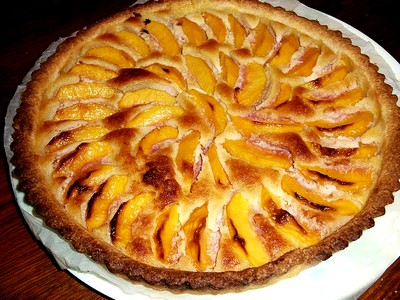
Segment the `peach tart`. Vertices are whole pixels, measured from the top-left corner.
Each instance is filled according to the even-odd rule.
[[[338,32],[278,7],[252,0],[232,0],[172,1],[166,0],[136,5],[89,26],[60,44],[54,54],[33,73],[14,121],[13,162],[21,190],[40,216],[78,251],[83,253],[115,274],[152,287],[176,291],[221,292],[264,286],[325,260],[361,236],[364,230],[373,226],[375,217],[384,214],[386,205],[393,202],[393,193],[399,189],[399,109],[391,88],[366,55]]]

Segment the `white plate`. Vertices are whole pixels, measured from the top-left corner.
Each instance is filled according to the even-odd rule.
[[[385,215],[377,219],[374,227],[365,231],[360,239],[352,243],[345,249],[334,254],[330,259],[304,271],[295,277],[283,280],[273,285],[266,287],[234,294],[210,295],[191,295],[191,299],[205,300],[212,299],[287,299],[291,298],[302,299],[333,299],[355,299],[367,289],[397,258],[400,252],[400,193],[397,192],[394,203],[388,206]],[[135,299],[143,300],[156,299],[187,299],[187,294],[176,295],[166,291],[158,291],[126,281],[110,273],[103,267],[95,263],[85,256],[73,250],[66,241],[44,225],[41,219],[36,217],[31,206],[24,201],[24,195],[17,190],[17,180],[11,176],[12,185],[20,209],[30,228],[35,235],[52,253],[60,265],[65,268],[77,278],[99,292],[113,299],[132,299],[133,294]],[[310,19],[316,19],[331,28],[340,30],[347,37],[351,38],[355,44],[361,47],[362,51],[371,57],[371,61],[377,64],[382,72],[387,78],[387,83],[393,86],[395,93],[399,96],[400,65],[394,58],[375,42],[364,34],[347,24],[328,15],[305,6],[294,0],[287,1],[271,0],[272,4],[282,6]],[[25,78],[22,85],[18,88],[7,110],[4,143],[11,173],[14,167],[9,163],[12,153],[10,149],[13,117],[20,102],[19,96],[25,88],[24,84],[30,79],[31,71]],[[33,69],[37,68],[40,62],[45,60],[62,40],[61,39],[51,45],[43,54]]]

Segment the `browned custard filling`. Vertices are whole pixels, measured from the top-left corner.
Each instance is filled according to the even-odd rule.
[[[178,4],[174,3],[146,6],[121,15],[90,32],[89,38],[81,39],[58,60],[42,90],[32,145],[44,181],[69,215],[94,236],[117,248],[129,257],[146,265],[183,271],[206,272],[238,271],[275,261],[290,251],[316,245],[362,211],[380,177],[387,126],[388,112],[379,101],[377,89],[371,85],[371,76],[353,58],[359,54],[345,42],[341,44],[316,23],[288,22],[295,16],[265,5],[248,2],[248,6],[239,8],[231,3],[216,5],[211,1]]]

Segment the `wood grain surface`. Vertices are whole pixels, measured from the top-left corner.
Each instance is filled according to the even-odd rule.
[[[50,0],[40,0],[36,1],[7,1],[8,5],[0,9],[0,41],[1,45],[0,56],[0,94],[2,119],[2,134],[4,127],[4,119],[8,105],[18,85],[46,48],[60,37],[65,37],[91,23],[130,5],[133,1],[79,0],[62,1]],[[60,270],[51,255],[32,235],[18,209],[9,180],[7,160],[2,149],[0,164],[0,299],[108,299],[106,297],[78,280],[67,272]],[[304,4],[342,20],[364,33],[378,43],[398,61],[400,61],[400,11],[394,8],[397,1],[377,0],[337,0],[333,1],[311,0],[303,0]],[[400,299],[400,258],[374,283],[359,299]]]

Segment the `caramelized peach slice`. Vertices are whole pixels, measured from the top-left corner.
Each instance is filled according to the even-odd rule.
[[[232,246],[234,247],[235,251],[241,253],[240,256],[245,256],[252,266],[260,266],[270,261],[270,256],[263,245],[250,221],[251,208],[247,199],[240,193],[235,193],[226,208],[229,229],[232,241]]]
[[[173,263],[176,258],[176,254],[178,250],[178,244],[177,239],[179,230],[181,226],[179,219],[178,204],[173,204],[165,208],[165,209],[157,218],[157,224],[155,232],[153,238],[154,240],[158,258],[162,261],[169,263]]]
[[[183,89],[186,87],[186,81],[183,76],[182,73],[175,68],[170,66],[163,65],[161,64],[155,63],[150,65],[143,68],[144,69],[156,74],[173,82],[177,83],[180,88]]]
[[[374,157],[378,152],[378,147],[373,144],[365,144],[361,143],[358,147],[354,148],[337,148],[325,147],[317,143],[307,143],[308,148],[318,155],[321,155],[333,158],[349,157],[365,159]]]
[[[350,166],[346,163],[331,165],[314,165],[301,163],[297,163],[299,168],[307,177],[320,182],[325,181],[329,182],[334,185],[338,188],[345,191],[348,190],[356,191],[358,189],[368,186],[372,181],[372,172],[369,168],[361,166]]]
[[[132,226],[143,209],[150,204],[155,195],[152,193],[142,193],[124,203],[123,202],[113,218],[111,222],[111,235],[113,244],[118,247],[124,249],[132,238]]]
[[[290,35],[286,35],[281,39],[280,43],[280,47],[273,59],[269,62],[269,64],[276,67],[280,67],[288,65],[290,62],[293,54],[299,49],[300,45],[298,37],[292,34],[288,34]]]
[[[143,88],[136,90],[132,91],[128,91],[121,99],[119,103],[118,102],[119,107],[124,108],[135,106],[152,103],[160,103],[168,105],[172,105],[176,103],[176,98],[166,91],[149,88]]]
[[[206,32],[196,23],[184,17],[177,19],[178,24],[182,26],[183,31],[187,38],[189,43],[197,47],[200,46],[206,42],[208,38]]]
[[[84,100],[92,98],[102,98],[109,99],[116,96],[117,94],[116,90],[113,89],[104,84],[98,83],[79,82],[79,83],[72,84],[63,86],[58,90],[54,97],[55,99],[60,100]]]
[[[106,142],[93,142],[89,143],[83,143],[78,146],[75,150],[67,154],[58,160],[57,163],[54,174],[55,177],[67,176],[70,173],[77,173],[87,165],[92,164],[99,161],[103,158],[112,153],[112,148],[110,144]]]
[[[324,199],[322,195],[318,194],[317,189],[310,189],[305,187],[298,182],[298,180],[287,175],[283,176],[281,185],[284,192],[288,194],[294,198],[300,199],[309,206],[318,210],[325,211],[332,210],[332,208],[329,204],[329,202]]]
[[[251,143],[241,140],[232,140],[226,139],[223,145],[226,151],[234,157],[241,159],[253,165],[261,167],[272,167],[283,168],[288,169],[291,165],[291,161],[287,153],[283,153],[282,151],[279,151],[268,149],[263,148]]]
[[[243,76],[243,82],[241,87],[235,90],[235,98],[238,103],[245,106],[250,106],[255,104],[260,98],[264,90],[267,81],[267,77],[264,68],[261,64],[255,63],[254,62],[248,64],[245,68]]]
[[[170,29],[164,24],[156,21],[152,21],[148,20],[146,23],[145,29],[153,36],[154,36],[162,50],[163,53],[170,56],[175,56],[177,55],[182,51],[174,36]]]
[[[73,120],[84,120],[88,121],[99,120],[103,119],[111,115],[117,111],[105,105],[95,103],[80,103],[64,108],[58,109],[53,119],[54,121]]]
[[[210,122],[211,126],[215,128],[216,134],[219,134],[224,131],[228,121],[226,115],[225,110],[221,104],[213,97],[199,92],[196,90],[189,90],[189,94],[195,97],[192,100],[196,107],[201,110],[203,114]]]
[[[107,62],[117,66],[120,68],[131,68],[135,67],[136,63],[134,59],[127,54],[127,53],[123,51],[109,46],[104,47],[92,48],[87,51],[84,56],[87,57],[92,57],[99,58]]]
[[[117,32],[115,35],[117,36],[136,51],[141,57],[147,57],[150,53],[149,47],[148,46],[144,39],[139,36],[135,33],[131,31],[122,30],[122,31]]]
[[[326,120],[319,120],[311,122],[308,122],[308,125],[317,127],[317,133],[321,135],[331,136],[336,137],[342,136],[353,137],[358,137],[364,134],[370,127],[374,117],[372,113],[368,111],[361,111],[348,115],[344,115],[341,119],[332,121]]]
[[[252,49],[253,55],[257,56],[262,57],[266,56],[271,50],[273,47],[275,43],[275,39],[273,35],[266,25],[264,23],[260,22],[259,23],[254,30],[255,32],[255,38],[253,43],[252,44]]]
[[[297,199],[306,206],[310,207],[317,210],[326,212],[333,211],[341,215],[353,215],[357,213],[361,208],[354,203],[350,201],[341,199],[333,201],[326,201],[325,196],[319,193],[315,189],[311,189],[304,186],[296,179],[287,175],[285,175],[282,180],[282,187],[283,191]]]
[[[176,165],[179,171],[182,175],[182,188],[185,193],[190,192],[192,185],[196,178],[195,170],[196,166],[196,151],[199,145],[200,137],[200,133],[197,131],[193,131],[184,137],[183,137],[178,147],[178,151],[175,159]]]
[[[87,209],[86,222],[87,228],[90,230],[100,227],[106,223],[108,219],[109,208],[113,202],[117,200],[117,198],[121,196],[125,190],[126,184],[127,186],[128,177],[123,175],[113,175],[104,184],[100,186],[98,191],[94,193],[92,197],[89,201]]]
[[[211,95],[214,91],[216,83],[216,80],[213,72],[209,65],[202,59],[198,57],[190,55],[185,55],[185,59],[190,73],[194,76],[199,87],[207,93]]]
[[[268,210],[270,212],[279,208],[281,208],[280,202],[279,200],[280,198],[275,195],[268,189],[264,186],[262,186],[260,200],[261,208],[264,209]],[[271,201],[273,205],[273,207],[269,207],[271,206]]]
[[[101,184],[105,182],[112,172],[114,168],[113,166],[107,164],[103,165],[99,165],[93,170],[89,170],[89,172],[85,173],[79,178],[73,181],[66,191],[66,198],[65,203],[68,204],[79,203],[79,212],[81,209],[81,204],[84,200],[80,197],[84,192],[92,193],[96,191]]]
[[[206,223],[208,215],[208,211],[207,204],[204,205],[195,209],[191,214],[188,220],[183,227],[184,232],[186,237],[186,252],[193,262],[198,270],[204,271],[211,265],[213,261],[209,254],[209,247],[208,243],[209,231],[206,227]]]
[[[231,118],[233,124],[238,131],[243,135],[249,137],[254,134],[262,135],[272,133],[278,133],[299,132],[303,129],[301,125],[275,124],[271,123],[264,123],[250,120],[250,119],[242,117],[232,115]]]
[[[117,77],[117,73],[111,70],[106,69],[96,65],[86,64],[82,63],[74,66],[70,71],[71,74],[75,74],[80,76],[81,77],[89,78],[94,80],[97,81],[105,81],[112,78]]]
[[[138,114],[131,120],[127,124],[128,128],[136,127],[151,126],[163,123],[170,119],[181,116],[184,112],[184,110],[178,106],[162,105],[155,105],[146,110],[143,111]]]
[[[293,246],[308,246],[316,243],[320,240],[320,236],[315,232],[311,230],[307,230],[299,224],[295,218],[288,211],[284,210],[280,204],[279,197],[273,194],[264,187],[263,188],[261,194],[261,199],[263,207],[268,213],[269,219],[271,222],[276,224],[278,226],[275,227],[284,238],[286,240]]]
[[[230,25],[230,30],[233,34],[234,42],[234,46],[236,49],[241,48],[245,39],[247,34],[246,31],[245,27],[238,21],[238,19],[231,14],[229,14],[228,17],[228,21]]]
[[[107,164],[103,164],[96,167],[96,169],[90,173],[90,176],[86,178],[83,182],[84,185],[87,185],[93,187],[101,185],[110,175],[113,171],[115,167],[111,165]]]
[[[168,126],[162,126],[162,127],[154,129],[143,138],[140,143],[140,147],[143,151],[144,154],[147,155],[151,153],[156,146],[158,144],[168,140],[175,139],[178,137],[179,132],[177,128],[176,127]]]
[[[305,77],[311,75],[312,72],[314,67],[315,66],[320,55],[320,49],[317,47],[307,47],[304,52],[302,56],[300,57],[298,61],[288,72],[289,75]]]
[[[228,177],[219,158],[217,148],[215,144],[213,143],[208,149],[207,154],[211,167],[215,183],[220,186],[226,187],[226,186],[230,185],[230,182]]]
[[[223,80],[225,80],[229,87],[234,88],[234,87],[239,75],[239,65],[230,57],[222,52],[221,51],[219,56],[220,60],[220,63],[222,71],[221,74]]]
[[[226,27],[222,19],[215,15],[207,12],[203,12],[202,15],[206,23],[211,29],[216,39],[219,43],[224,43],[225,41],[227,32]]]
[[[67,131],[63,131],[52,139],[47,146],[50,151],[54,151],[64,146],[71,144],[75,142],[87,140],[98,139],[105,135],[108,131],[107,129],[101,126],[85,126]]]
[[[183,137],[179,145],[178,151],[176,157],[176,164],[178,169],[182,174],[186,182],[192,183],[194,178],[195,154],[197,148],[199,144],[200,134],[198,131],[193,131],[184,137]]]

